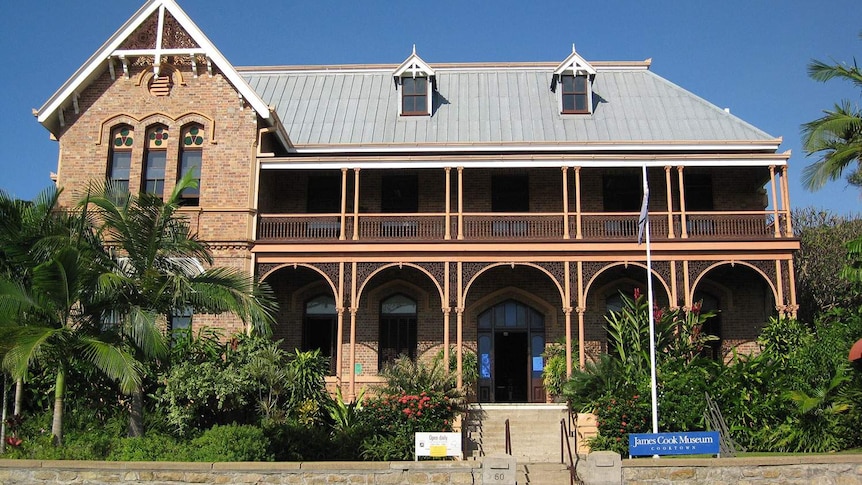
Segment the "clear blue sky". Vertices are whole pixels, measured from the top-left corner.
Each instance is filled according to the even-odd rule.
[[[426,62],[509,61],[562,61],[571,51],[572,42],[587,60],[653,60],[653,71],[771,134],[785,139],[780,151],[791,150],[791,199],[794,207],[814,206],[840,213],[862,213],[861,193],[841,180],[813,194],[799,185],[801,169],[811,161],[800,150],[800,124],[814,119],[843,97],[860,104],[860,93],[847,82],[816,83],[806,76],[806,65],[813,58],[851,62],[856,54],[862,63],[862,0],[836,0],[606,1],[602,2],[521,0],[347,1],[343,0],[250,2],[211,0],[177,0],[233,65],[335,64],[348,63],[398,63],[409,55],[413,44]],[[58,146],[30,113],[41,106],[83,62],[139,8],[143,0],[4,0],[0,31],[0,189],[29,200],[50,183],[49,173],[56,168]]]

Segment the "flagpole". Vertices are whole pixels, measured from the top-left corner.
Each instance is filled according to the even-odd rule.
[[[648,186],[647,169],[645,164],[642,168],[643,174],[643,188],[644,194],[640,225],[644,234],[646,247],[647,279],[647,289],[649,324],[650,353],[651,391],[652,423],[653,429],[653,433],[658,433],[658,415],[657,392],[656,361],[655,336],[655,325],[653,291],[652,278],[650,236],[650,227],[648,213],[649,190]]]

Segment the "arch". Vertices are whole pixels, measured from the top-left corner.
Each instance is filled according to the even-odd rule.
[[[733,302],[733,293],[731,289],[724,285],[714,280],[704,280],[699,283],[703,283],[703,287],[699,284],[693,288],[692,295],[692,303],[694,303],[694,294],[699,290],[714,295],[720,295],[719,299],[721,300],[722,306],[727,309],[731,309],[734,307]]]
[[[106,138],[110,140],[113,130],[122,125],[128,125],[134,129],[140,121],[138,119],[123,113],[116,114],[104,119],[100,125],[99,135],[96,141],[96,145],[101,145]]]
[[[336,286],[328,275],[318,268],[312,265],[305,263],[284,263],[271,269],[264,274],[260,276],[260,281],[262,282],[266,280],[269,276],[282,269],[289,267],[296,269],[300,267],[308,268],[322,276],[323,278],[330,287],[333,295],[337,296],[339,294]]]
[[[188,124],[195,123],[202,125],[209,138],[210,144],[217,144],[215,136],[215,121],[211,118],[199,112],[189,111],[176,117],[175,123],[179,124],[182,131]]]
[[[167,63],[162,63],[159,65],[160,77],[171,77],[174,83],[180,85],[186,85],[185,79],[180,69],[177,68]],[[135,86],[146,86],[154,76],[154,72],[150,70],[146,69],[137,75],[135,82]]]
[[[384,265],[370,273],[363,282],[361,282],[357,290],[356,297],[356,301],[351,304],[358,309],[364,291],[367,284],[378,274],[385,270],[393,267],[397,267],[400,269],[406,266],[416,269],[427,276],[432,282],[437,290],[441,302],[445,302],[444,292],[440,284],[430,272],[424,268],[414,263],[392,263]]]
[[[393,280],[388,281],[369,291],[367,297],[372,301],[380,302],[384,299],[383,294],[390,295],[397,293],[405,294],[415,300],[422,310],[431,310],[430,303],[430,296],[427,291],[416,285],[403,279],[398,278]],[[405,293],[404,289],[410,290]],[[413,294],[409,294],[411,291]]]
[[[189,123],[196,122],[202,124],[207,133],[211,144],[216,144],[215,129],[215,121],[210,117],[202,113],[195,111],[188,111],[176,117],[170,115],[162,112],[154,112],[147,114],[140,118],[135,117],[124,113],[117,113],[103,119],[100,125],[100,130],[96,145],[101,145],[105,138],[109,138],[110,132],[115,125],[120,124],[127,124],[135,128],[141,127],[140,125],[146,126],[155,123],[160,123],[168,125],[176,124],[180,124],[180,129]]]
[[[620,262],[607,265],[590,278],[589,282],[585,286],[583,296],[585,301],[586,301],[594,282],[604,273],[612,268],[619,266],[636,266],[645,270],[648,268],[645,264],[637,262]],[[666,295],[668,295],[668,300],[670,300],[671,291],[667,284],[657,272],[653,269],[651,272],[652,277],[656,279],[660,283],[664,290]]]
[[[167,126],[173,125],[175,121],[170,115],[160,112],[154,112],[146,116],[142,117],[139,123],[148,129],[153,125],[160,124]]]
[[[546,324],[556,325],[557,309],[550,303],[523,289],[513,286],[509,286],[490,293],[477,300],[473,305],[475,309],[467,317],[472,318],[497,305],[508,300],[513,300],[521,302],[543,313],[546,319]]]
[[[503,266],[511,266],[513,269],[516,265],[519,266],[531,267],[538,270],[548,276],[559,292],[560,299],[562,306],[566,306],[565,292],[559,281],[546,269],[534,263],[516,262],[502,262],[490,264],[478,271],[472,277],[465,286],[462,296],[462,301],[458,302],[458,306],[462,308],[466,306],[467,297],[471,287],[481,275],[493,268]]]
[[[745,266],[753,270],[762,277],[772,291],[774,303],[777,305],[779,301],[782,301],[778,294],[776,287],[769,277],[761,270],[754,265],[743,261],[734,261],[722,261],[711,265],[704,269],[695,279],[690,288],[686,288],[686,301],[692,301],[694,291],[700,282],[711,270],[720,266],[729,265],[733,266],[738,265]]]
[[[322,280],[317,280],[303,286],[299,287],[291,294],[290,302],[291,308],[305,308],[299,305],[304,305],[306,301],[317,296],[324,295],[331,295],[337,301],[337,294],[331,291],[332,289],[327,286],[327,282]],[[337,304],[337,308],[340,308]]]

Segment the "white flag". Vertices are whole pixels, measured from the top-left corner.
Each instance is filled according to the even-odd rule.
[[[639,246],[643,242],[644,232],[647,225],[648,215],[649,191],[646,166],[643,166],[643,196],[642,205],[638,221],[638,242]]]

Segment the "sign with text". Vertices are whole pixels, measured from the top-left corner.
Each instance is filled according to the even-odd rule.
[[[418,457],[449,457],[449,456],[461,458],[462,449],[461,442],[461,434],[450,432],[417,432],[415,435],[415,456],[418,461]]]
[[[719,433],[714,431],[706,432],[682,432],[660,433],[635,433],[629,434],[629,456],[662,455],[719,454]]]

